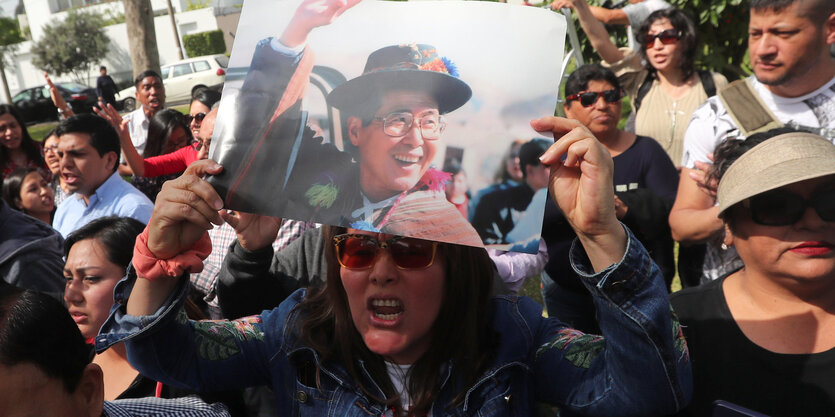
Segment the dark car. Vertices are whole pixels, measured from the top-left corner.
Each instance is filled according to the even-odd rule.
[[[23,90],[16,94],[12,100],[14,104],[20,111],[27,124],[45,121],[57,120],[58,112],[51,99],[48,87],[45,85]],[[75,114],[92,112],[92,107],[98,103],[95,88],[72,82],[54,83]]]

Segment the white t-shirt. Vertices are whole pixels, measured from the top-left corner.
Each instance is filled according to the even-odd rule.
[[[141,105],[137,109],[130,113],[126,114],[123,118],[123,120],[129,120],[128,127],[131,140],[133,144],[140,156],[143,154],[147,139],[149,127],[149,120],[144,112],[143,106]],[[122,162],[126,162],[124,157],[122,157]]]
[[[386,361],[385,363],[389,377],[395,389],[400,395],[400,400],[402,409],[407,410],[411,408],[412,402],[407,388],[408,384],[408,375],[411,365],[409,364],[402,365],[393,363]],[[394,417],[392,410],[388,410],[384,415],[386,417]]]
[[[809,94],[793,98],[787,98],[775,95],[752,76],[749,80],[764,103],[780,121],[788,126],[810,130],[827,138],[835,143],[835,78]],[[681,165],[693,169],[696,161],[709,162],[707,154],[712,153],[719,144],[728,138],[740,138],[740,133],[718,96],[713,96],[694,112],[684,137],[684,147]]]
[[[808,130],[827,138],[835,144],[835,77],[808,95],[792,98],[782,97],[774,94],[752,76],[749,80],[764,103],[780,121],[788,126]],[[706,155],[714,152],[715,148],[727,138],[742,139],[739,129],[731,118],[718,96],[713,96],[694,112],[684,137],[682,166],[693,169],[696,161],[710,162]],[[721,241],[708,241],[703,270],[703,281],[716,279],[742,267],[742,262],[734,248],[720,249]]]

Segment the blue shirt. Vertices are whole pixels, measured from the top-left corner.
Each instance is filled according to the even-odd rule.
[[[95,219],[108,216],[130,217],[147,224],[153,210],[153,204],[144,194],[122,179],[117,173],[113,173],[103,184],[101,184],[89,198],[89,204],[86,204],[82,196],[77,193],[69,197],[58,207],[53,220],[53,226],[65,238],[71,233]]]

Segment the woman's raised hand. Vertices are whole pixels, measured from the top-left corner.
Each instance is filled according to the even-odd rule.
[[[543,163],[551,167],[549,186],[550,193],[583,244],[595,270],[599,271],[621,260],[626,248],[626,235],[616,216],[614,200],[613,175],[613,162],[609,153],[588,129],[576,120],[554,117],[546,117],[531,121],[531,126],[536,130],[542,132],[552,132],[557,141],[539,158]]]

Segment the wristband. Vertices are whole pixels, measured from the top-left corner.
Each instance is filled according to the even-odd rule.
[[[169,277],[178,277],[187,272],[200,272],[203,268],[203,261],[212,251],[211,241],[207,231],[202,235],[191,248],[169,259],[158,259],[148,248],[149,227],[146,227],[142,233],[136,237],[132,263],[139,277],[154,281]]]

